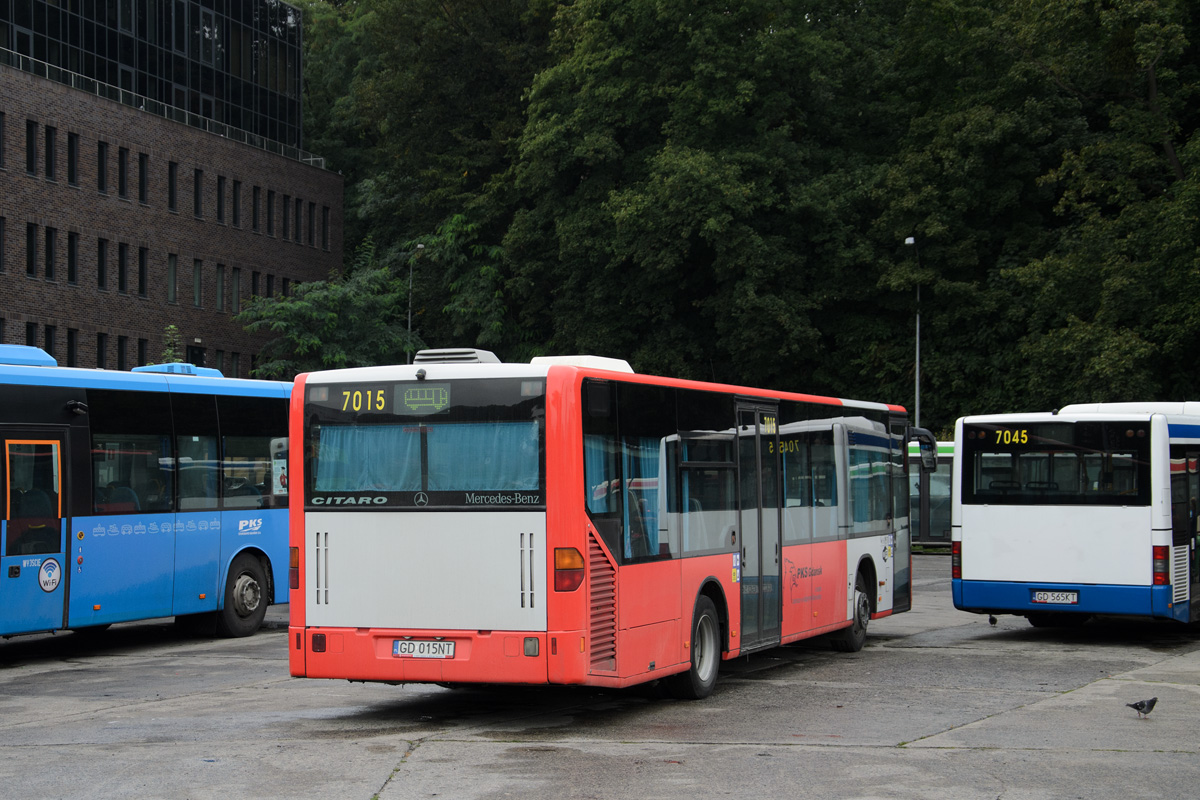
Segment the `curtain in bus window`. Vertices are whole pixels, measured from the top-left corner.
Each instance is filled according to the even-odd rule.
[[[620,486],[617,482],[617,462],[611,444],[612,440],[610,436],[589,434],[584,436],[584,456],[586,497],[587,509],[591,514],[602,515],[615,512],[619,507],[617,492]]]
[[[624,440],[623,455],[626,496],[625,519],[625,557],[632,558],[651,556],[659,554],[658,496],[659,438],[637,437]]]
[[[315,491],[355,491],[370,490],[393,491],[421,491],[420,468],[420,427],[411,425],[372,425],[368,426],[325,426],[321,428],[317,459]]]
[[[539,490],[539,456],[538,425],[535,421],[429,425],[426,429],[428,457],[428,491],[525,490]]]

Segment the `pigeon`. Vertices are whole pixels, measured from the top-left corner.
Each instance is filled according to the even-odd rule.
[[[1147,700],[1143,700],[1133,703],[1125,704],[1129,707],[1137,711],[1140,719],[1143,715],[1148,716],[1155,706],[1158,697],[1153,697]]]
[[[995,616],[991,615],[990,614],[988,619],[989,623],[993,627],[997,625],[997,620]]]

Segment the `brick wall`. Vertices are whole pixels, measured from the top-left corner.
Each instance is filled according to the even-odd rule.
[[[138,341],[144,339],[149,363],[157,362],[163,350],[163,331],[171,323],[179,329],[182,345],[203,348],[207,366],[221,366],[226,375],[233,375],[233,354],[238,354],[238,376],[248,377],[254,355],[268,337],[246,333],[233,319],[235,270],[242,304],[251,296],[256,272],[259,293],[282,293],[284,284],[323,279],[342,264],[342,180],[339,175],[0,65],[0,113],[3,117],[0,217],[4,221],[0,283],[0,340],[25,345],[29,322],[36,325],[35,343],[44,348],[47,325],[55,332],[54,356],[67,365],[68,330],[76,331],[78,367],[97,367],[99,341],[106,342],[106,367],[118,368],[118,342],[127,341],[126,369],[138,365]],[[76,281],[68,281],[68,246],[72,233],[78,238]],[[27,172],[27,125],[35,125],[36,162],[33,173]],[[68,180],[70,134],[78,136],[77,180]],[[108,242],[105,287],[98,282],[98,251],[101,238]],[[36,253],[35,276],[27,275],[27,233],[35,232]],[[106,191],[98,190],[100,142],[107,144]],[[169,163],[177,164],[175,211],[168,209]],[[128,254],[125,292],[119,286],[119,254],[123,243]],[[127,153],[127,197],[119,194],[121,150]],[[176,265],[175,300],[169,301],[168,266],[172,254]],[[139,250],[146,253],[145,297],[139,295]],[[53,177],[48,175],[47,128],[54,129]],[[47,276],[47,230],[53,230],[53,276]],[[142,155],[147,159],[145,203],[139,199]],[[193,271],[198,261],[201,275],[199,304],[193,296]],[[295,199],[301,199],[300,242],[295,241]],[[200,170],[200,215],[193,208],[196,170]],[[253,199],[256,186],[261,194],[257,231],[253,224]],[[240,186],[239,219],[234,223],[234,182]],[[268,194],[274,196],[274,216],[270,227],[266,217]],[[218,219],[218,184],[223,184],[223,221]],[[223,305],[218,295],[218,271],[223,272]],[[283,198],[289,198],[285,227]]]

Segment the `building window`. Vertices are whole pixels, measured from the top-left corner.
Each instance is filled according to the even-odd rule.
[[[141,297],[147,297],[148,291],[148,249],[144,247],[139,247],[138,256],[138,289],[137,294]]]
[[[128,337],[124,336],[117,336],[117,369],[123,371],[127,369],[127,355]]]
[[[234,267],[231,271],[231,311],[236,314],[240,312],[240,284],[241,268]]]
[[[326,206],[322,206],[322,250],[329,251],[329,234],[330,212],[330,208]]]
[[[67,351],[66,355],[68,367],[74,367],[78,366],[78,329],[68,328],[67,335]]]
[[[203,209],[202,202],[203,170],[194,169],[193,196],[194,215],[198,217],[202,216]]]
[[[167,267],[167,302],[174,305],[177,301],[177,256],[169,253]]]
[[[128,290],[128,244],[121,241],[118,245],[118,292],[122,294],[127,294]]]
[[[148,340],[143,338],[139,338],[137,348],[137,358],[139,366],[146,366],[148,357]]]
[[[99,193],[107,193],[107,175],[108,143],[99,140],[97,148],[97,188]]]
[[[232,224],[238,228],[241,224],[241,217],[240,213],[241,203],[241,182],[236,180],[233,182],[232,197]]]
[[[97,288],[104,291],[107,287],[107,269],[108,241],[100,237],[97,242]]]
[[[107,334],[102,333],[98,333],[96,343],[96,364],[97,368],[103,369],[107,367]]]
[[[275,192],[269,189],[267,193],[266,216],[266,235],[274,235]]]
[[[139,202],[143,204],[148,204],[148,188],[149,166],[149,155],[144,153],[139,153],[139,189],[138,187]]]
[[[44,349],[51,357],[56,357],[56,326],[50,325],[46,325],[44,331]]]
[[[171,211],[177,211],[177,194],[178,172],[178,164],[170,161],[168,169],[168,209]]]
[[[261,202],[261,187],[255,186],[252,191],[252,230],[256,232],[259,231],[260,202]]]
[[[55,277],[57,234],[57,230],[48,226],[45,230],[45,245],[44,276],[46,280],[52,281]]]
[[[37,324],[33,322],[26,322],[26,345],[32,347],[37,347]]]
[[[281,293],[283,297],[290,297],[290,285],[289,278],[285,277],[282,278]]]
[[[223,373],[225,365],[225,354],[224,350],[217,349],[216,352],[216,368]]]
[[[129,149],[122,147],[118,151],[118,195],[122,198],[128,198],[128,193]]]
[[[74,186],[78,186],[78,168],[80,139],[79,134],[69,132],[67,144],[68,152],[67,180],[70,185]]]
[[[6,272],[6,262],[5,255],[7,242],[6,241],[6,218],[0,216],[0,273]]]
[[[315,242],[315,203],[311,202],[308,205],[307,232],[307,244],[310,246],[314,246]]]
[[[225,266],[219,263],[216,267],[215,291],[216,293],[216,310],[219,312],[225,312]]]
[[[36,277],[37,265],[37,225],[33,223],[27,223],[26,260],[27,276],[32,277]]]
[[[202,261],[198,259],[194,260],[193,277],[193,305],[198,308],[202,307]]]
[[[44,166],[46,179],[51,180],[56,180],[56,156],[57,134],[56,128],[50,126],[46,126],[44,135],[45,143],[45,161]]]
[[[252,271],[251,286],[251,297],[257,297],[260,292],[260,273],[257,271]]]
[[[4,154],[6,149],[6,117],[4,112],[0,111],[0,169],[6,168],[6,162]]]
[[[217,176],[217,183],[216,212],[216,221],[223,224],[225,220],[225,194],[226,178],[223,176]]]
[[[273,297],[274,291],[274,275],[268,274],[266,278],[266,297],[270,298]]]
[[[77,284],[78,272],[79,234],[75,232],[68,232],[67,247],[67,283],[73,285]]]
[[[239,353],[233,352],[230,356],[231,377],[240,377],[240,358]]]
[[[27,120],[26,141],[26,172],[32,175],[36,175],[37,171],[37,140],[38,124],[31,120]]]
[[[289,195],[284,195],[282,202],[282,239],[286,240],[290,238],[289,228],[291,209],[291,199]]]
[[[303,209],[303,202],[300,198],[296,198],[294,209],[294,239],[297,244],[302,244],[302,225],[301,225]]]

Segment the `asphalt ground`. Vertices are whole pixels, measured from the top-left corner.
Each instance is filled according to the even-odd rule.
[[[264,631],[245,640],[206,640],[183,637],[168,620],[118,626],[95,638],[69,634],[16,638],[0,644],[0,796],[7,798],[512,798],[902,798],[1016,800],[1171,798],[1192,796],[1200,780],[1200,637],[1190,629],[1172,624],[1102,620],[1069,632],[1031,628],[1022,618],[1002,617],[996,623],[952,609],[944,557],[917,556],[914,611],[872,623],[867,645],[859,654],[839,654],[816,640],[725,663],[714,696],[694,703],[667,699],[654,685],[624,692],[578,687],[479,687],[393,686],[293,679],[287,675],[286,607],[272,608]],[[1143,719],[1125,703],[1158,696],[1154,713]]]

